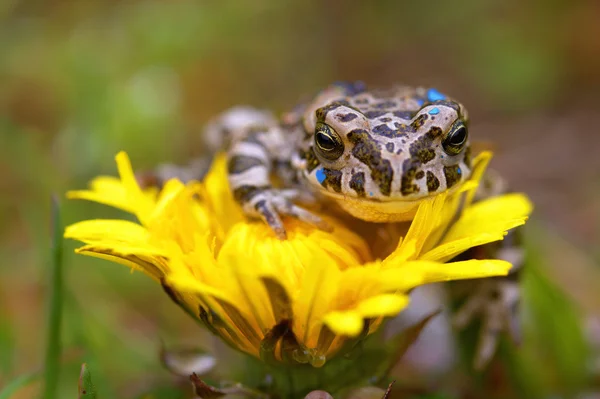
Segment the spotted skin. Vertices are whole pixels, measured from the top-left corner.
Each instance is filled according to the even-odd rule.
[[[424,198],[447,190],[469,177],[471,165],[465,162],[465,156],[468,152],[468,140],[464,146],[464,150],[457,154],[447,154],[442,145],[445,136],[456,121],[467,123],[467,112],[461,104],[443,95],[436,90],[399,86],[384,90],[368,90],[365,86],[348,94],[343,88],[333,85],[317,95],[313,102],[306,105],[301,115],[296,116],[302,123],[304,140],[300,141],[299,158],[306,162],[297,164],[300,180],[314,192],[333,198],[342,207],[354,216],[368,221],[387,222],[410,220],[419,201]],[[324,122],[337,133],[344,146],[343,155],[335,160],[328,159],[318,152],[314,136],[315,126]],[[321,170],[342,171],[341,192],[317,177],[322,174]],[[449,186],[443,170],[448,167],[456,167],[465,172]],[[360,190],[355,190],[356,183],[352,176],[360,172],[365,176]],[[424,178],[428,174],[433,177],[428,180]],[[289,131],[284,134],[295,134]]]
[[[436,176],[428,170],[427,174],[427,178],[426,182],[428,190],[428,192],[433,193],[431,192],[436,192],[439,187],[440,183],[440,182]]]
[[[381,194],[385,196],[390,196],[391,192],[391,187],[394,172],[390,160],[386,159],[382,156],[382,152],[380,144],[365,130],[361,129],[356,129],[347,134],[348,139],[354,145],[351,155],[357,160],[363,164],[369,169],[371,179],[377,186]]]

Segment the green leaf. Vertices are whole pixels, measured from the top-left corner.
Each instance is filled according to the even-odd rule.
[[[507,347],[505,360],[510,364],[511,378],[522,391],[532,393],[524,396],[528,398],[545,395],[551,392],[568,396],[573,395],[583,388],[589,376],[587,369],[589,350],[582,327],[582,318],[571,298],[550,279],[543,267],[548,261],[548,257],[536,242],[528,247],[528,259],[522,282],[524,313],[527,317],[524,321],[524,341],[522,346],[516,350]],[[535,237],[548,238],[541,233]]]
[[[62,234],[63,234],[60,218],[60,206],[57,198],[53,196],[52,203],[52,224],[53,230],[51,258],[52,260],[50,274],[50,289],[48,297],[49,308],[48,317],[48,328],[45,361],[45,368],[44,399],[56,399],[60,366],[60,362],[61,342],[60,338],[62,311],[62,270],[63,250],[62,246],[63,242]]]
[[[0,356],[0,374],[5,375],[9,375],[15,360],[15,334],[16,332],[13,325],[13,321],[10,316],[5,316],[0,318],[0,352],[3,356]],[[0,309],[6,309],[5,304],[0,300]]]
[[[92,384],[91,374],[85,362],[81,367],[81,371],[79,379],[78,388],[78,399],[97,399],[96,393],[96,389],[93,383]]]

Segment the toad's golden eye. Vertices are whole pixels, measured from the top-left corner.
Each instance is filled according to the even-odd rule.
[[[453,124],[451,128],[447,134],[442,141],[442,145],[445,152],[449,155],[456,155],[460,153],[466,145],[468,136],[468,131],[466,126],[463,121],[459,120]]]
[[[341,139],[335,130],[325,123],[317,122],[314,138],[315,142],[315,151],[324,159],[333,161],[339,158],[344,153],[344,145]]]

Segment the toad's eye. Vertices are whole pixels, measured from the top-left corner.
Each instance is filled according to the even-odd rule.
[[[325,159],[333,161],[339,158],[344,153],[344,145],[340,137],[335,130],[326,124],[319,121],[316,126],[315,134],[314,138],[315,142],[315,149],[319,155]]]
[[[460,153],[466,145],[468,136],[468,131],[466,125],[461,121],[457,121],[451,128],[447,135],[443,138],[442,144],[444,151],[449,155],[456,155]]]

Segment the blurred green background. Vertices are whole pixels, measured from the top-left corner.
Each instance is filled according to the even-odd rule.
[[[50,194],[83,187],[96,174],[115,174],[114,155],[122,149],[128,152],[136,169],[147,168],[165,161],[182,162],[203,152],[198,140],[203,122],[216,113],[235,104],[246,103],[282,111],[334,80],[357,79],[379,86],[396,82],[433,86],[461,100],[469,108],[473,137],[493,142],[497,152],[492,165],[507,177],[515,189],[528,192],[536,204],[536,213],[528,231],[534,269],[526,283],[530,322],[522,354],[508,360],[514,373],[509,391],[524,397],[572,397],[598,391],[598,355],[600,332],[591,333],[600,313],[599,229],[600,223],[600,96],[600,2],[556,0],[372,1],[267,1],[189,0],[153,1],[1,0],[0,9],[0,159],[0,388],[20,375],[42,368],[46,335],[48,276],[50,261]],[[209,335],[185,316],[151,280],[116,265],[71,254],[75,244],[68,242],[65,251],[63,350],[59,397],[74,397],[80,364],[87,361],[103,398],[128,398],[173,381],[158,361],[159,342],[198,344],[209,342]],[[96,204],[63,201],[63,223],[119,214]],[[41,384],[34,383],[16,392],[15,399],[36,396]]]

